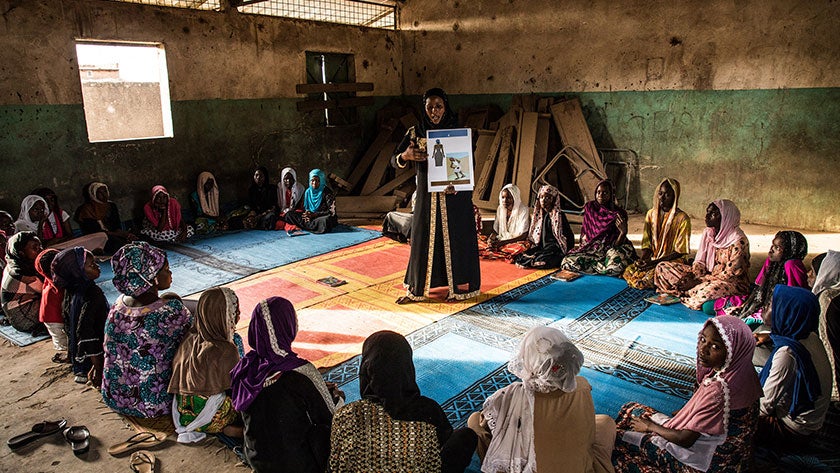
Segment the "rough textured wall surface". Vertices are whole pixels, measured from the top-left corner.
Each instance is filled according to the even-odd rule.
[[[296,165],[299,176],[318,166],[345,176],[353,160],[362,152],[376,129],[372,123],[375,110],[385,102],[379,98],[374,106],[360,108],[360,125],[325,129],[318,113],[301,114],[295,110],[295,84],[305,83],[305,51],[355,54],[356,81],[374,83],[376,97],[400,95],[402,81],[400,44],[396,32],[241,14],[162,8],[100,0],[41,0],[37,1],[0,1],[0,45],[0,127],[0,157],[4,170],[0,176],[0,208],[17,211],[21,197],[41,184],[53,187],[71,211],[80,202],[79,188],[93,178],[111,183],[124,216],[148,197],[148,191],[155,182],[165,184],[185,203],[199,172],[206,169],[215,172],[222,188],[223,200],[244,196],[253,164],[264,164],[276,173],[286,164]],[[92,144],[87,141],[74,39],[161,42],[165,44],[172,102],[175,138]]]
[[[462,106],[496,103],[507,109],[512,94],[531,93],[580,97],[597,146],[631,148],[641,154],[640,187],[633,190],[643,208],[649,207],[654,188],[663,176],[674,176],[683,183],[683,208],[694,216],[702,216],[707,202],[718,197],[732,198],[740,206],[744,221],[813,229],[840,231],[840,200],[833,175],[840,164],[840,27],[840,3],[831,1],[737,0],[702,2],[574,0],[554,3],[534,0],[474,1],[407,0],[402,15],[405,93],[416,94],[431,86],[442,86],[452,95],[453,103]]]

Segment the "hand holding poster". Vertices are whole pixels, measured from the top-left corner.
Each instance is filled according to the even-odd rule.
[[[428,182],[429,192],[442,192],[450,185],[454,186],[456,191],[469,191],[474,189],[473,156],[471,128],[453,129],[431,130],[427,131],[426,144],[426,149],[428,153]]]

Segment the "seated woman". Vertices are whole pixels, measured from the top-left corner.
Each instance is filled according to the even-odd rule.
[[[773,288],[778,284],[787,285],[795,287],[808,287],[807,272],[802,260],[807,254],[807,241],[801,233],[794,231],[781,231],[775,235],[768,256],[757,277],[751,291],[747,296],[739,295],[720,298],[714,302],[714,312],[708,315],[722,315],[726,314],[739,316],[747,322],[752,328],[763,323],[762,315],[765,309],[769,308]]]
[[[107,235],[107,241],[104,247],[105,254],[111,255],[125,244],[136,240],[136,236],[130,232],[124,230],[116,203],[110,200],[109,188],[102,182],[92,182],[83,187],[82,194],[84,202],[76,211],[74,218],[79,224],[83,234],[88,235],[103,232]]]
[[[595,415],[590,383],[578,374],[583,363],[583,355],[563,333],[554,328],[540,326],[532,329],[522,338],[518,352],[508,364],[508,370],[521,379],[497,391],[485,400],[482,412],[472,413],[467,425],[479,435],[478,453],[483,461],[482,470],[495,472],[544,471],[612,472],[611,455],[615,439],[615,422],[607,415]]]
[[[520,268],[527,268],[546,269],[559,267],[568,250],[574,246],[574,234],[561,208],[560,193],[558,189],[550,185],[543,185],[539,191],[530,223],[529,238],[531,248],[513,258],[513,262]]]
[[[154,241],[167,242],[182,242],[193,236],[195,230],[182,219],[181,206],[175,198],[170,196],[165,187],[158,185],[152,188],[152,200],[144,205],[144,218],[141,233]]]
[[[422,471],[463,472],[470,462],[477,443],[476,434],[467,428],[454,431],[442,408],[432,399],[422,396],[416,382],[411,346],[402,335],[389,331],[380,331],[369,336],[363,344],[359,376],[361,400],[345,405],[336,412],[332,426],[331,449],[329,453],[329,471],[336,473],[367,471]]]
[[[276,190],[275,186],[270,183],[268,169],[260,165],[254,172],[251,184],[248,192],[250,210],[243,222],[244,228],[249,229],[274,230],[278,216],[278,211]]]
[[[242,357],[231,372],[232,399],[234,408],[241,413],[244,421],[244,454],[254,472],[325,472],[329,455],[330,428],[336,403],[341,393],[332,386],[328,388],[318,370],[308,361],[297,356],[291,347],[298,330],[297,316],[292,303],[281,297],[271,297],[260,302],[253,310],[248,331],[248,343],[252,350]]]
[[[244,354],[241,339],[235,332],[240,313],[238,299],[234,291],[228,288],[218,287],[204,291],[198,301],[194,325],[179,346],[172,363],[172,376],[167,390],[174,395],[172,415],[179,443],[191,443],[203,440],[207,433],[221,433],[233,437],[243,437],[238,413],[234,410],[230,394],[231,384],[231,371]]]
[[[63,250],[53,259],[52,270],[56,287],[64,290],[63,313],[69,341],[68,352],[76,382],[90,381],[93,386],[99,388],[102,382],[103,368],[103,348],[105,324],[110,308],[102,290],[94,282],[100,275],[100,269],[92,253],[81,247],[75,247]]]
[[[627,212],[616,203],[613,182],[607,179],[600,182],[595,191],[595,199],[586,203],[584,207],[580,244],[569,252],[561,264],[562,269],[588,274],[598,274],[612,276],[620,276],[627,266],[635,260],[636,254],[633,245],[627,238]]]
[[[654,273],[657,266],[662,262],[671,261],[686,262],[686,258],[689,252],[689,243],[691,232],[691,224],[690,217],[678,207],[680,194],[680,184],[676,179],[666,178],[658,186],[653,198],[653,208],[646,213],[641,245],[641,254],[638,260],[627,267],[622,275],[630,287],[641,289],[650,289],[654,287]]]
[[[219,204],[219,189],[216,181],[212,173],[206,171],[200,173],[197,179],[196,191],[191,194],[191,202],[195,212],[195,218],[196,232],[202,234],[213,233],[219,230],[219,219],[220,215]]]
[[[384,217],[381,231],[382,235],[391,239],[404,243],[410,242],[411,237],[412,221],[416,198],[416,190],[411,195],[410,206],[411,212],[406,212],[398,210],[388,212]]]
[[[303,212],[303,199],[306,188],[297,180],[297,175],[294,169],[290,167],[286,167],[281,172],[281,179],[277,186],[277,200],[279,211],[278,228],[282,230],[285,226],[284,216],[288,213],[293,212],[299,213]]]
[[[761,395],[761,387],[752,364],[755,341],[751,331],[741,319],[733,316],[709,318],[698,335],[696,376],[697,388],[687,403],[671,417],[658,412],[650,407],[633,402],[625,404],[616,418],[618,430],[613,460],[617,472],[640,472],[651,473],[697,471],[746,471],[751,459],[752,438],[758,415],[757,401]]]
[[[119,249],[111,259],[114,275],[113,284],[122,295],[116,300],[107,317],[104,344],[105,351],[102,393],[105,404],[118,413],[144,418],[170,415],[172,399],[166,388],[170,380],[174,355],[192,322],[192,317],[179,298],[161,298],[158,292],[170,287],[172,278],[165,252],[144,242],[133,242]]]
[[[287,213],[284,218],[286,222],[299,228],[314,233],[325,233],[331,231],[338,222],[336,212],[334,192],[327,186],[326,174],[319,169],[313,169],[309,174],[310,185],[304,193],[303,204],[304,211],[300,213],[296,212]]]
[[[808,274],[808,282],[812,287],[812,291],[818,298],[821,306],[819,326],[819,335],[824,345],[829,358],[836,381],[833,387],[832,394],[833,399],[838,398],[838,388],[840,388],[840,314],[837,310],[840,299],[840,252],[831,250],[826,253],[823,253],[814,257],[811,263],[811,269]]]
[[[70,226],[70,215],[61,208],[57,196],[53,190],[44,187],[33,190],[30,194],[39,196],[43,198],[47,206],[42,227],[39,236],[42,240],[43,246],[55,248],[59,250],[76,246],[81,246],[91,251],[102,252],[108,236],[101,232],[94,233],[75,238],[73,236],[73,232]]]
[[[499,196],[500,203],[497,210],[494,222],[494,231],[487,237],[479,236],[479,256],[484,259],[494,260],[499,259],[511,260],[518,255],[529,249],[530,245],[528,238],[530,223],[528,206],[522,202],[520,189],[514,184],[507,184],[501,190]]]
[[[2,280],[2,291],[0,291],[0,301],[5,318],[17,331],[30,332],[34,335],[46,333],[46,327],[39,321],[40,303],[43,287],[43,281],[35,268],[35,259],[43,249],[39,239],[35,233],[30,231],[22,231],[15,234],[8,240],[5,253],[6,265],[3,271]]]
[[[53,248],[44,249],[36,258],[35,265],[36,270],[43,278],[43,284],[40,302],[39,321],[44,324],[52,340],[53,347],[56,352],[52,358],[52,362],[65,363],[70,361],[67,354],[68,348],[68,338],[65,329],[64,316],[62,312],[62,305],[64,297],[64,290],[55,286],[53,280],[52,263],[59,251]]]
[[[812,436],[822,428],[831,400],[832,376],[830,363],[824,347],[816,332],[819,320],[820,308],[817,297],[807,289],[776,285],[772,296],[771,327],[772,353],[762,369],[760,377],[764,395],[760,401],[760,413],[756,438],[756,443],[777,451],[792,447],[806,447]]]
[[[678,295],[686,306],[695,310],[702,310],[711,313],[716,299],[726,296],[745,293],[749,290],[748,273],[750,256],[748,239],[740,227],[740,213],[736,205],[730,200],[722,199],[713,201],[707,208],[705,221],[707,226],[701,237],[696,257],[692,266],[675,261],[665,262],[657,266],[655,273],[655,282],[658,292]],[[708,305],[703,309],[704,304]]]
[[[0,231],[4,232],[7,238],[10,238],[16,231],[15,225],[15,221],[13,217],[10,213],[0,209]]]

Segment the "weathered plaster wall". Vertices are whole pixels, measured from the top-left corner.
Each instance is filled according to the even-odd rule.
[[[395,32],[250,15],[153,7],[99,0],[42,0],[38,1],[0,1],[0,123],[0,158],[3,170],[0,179],[0,208],[17,211],[20,200],[30,189],[43,185],[53,186],[68,209],[76,208],[80,186],[96,178],[111,184],[125,215],[147,198],[148,189],[157,182],[167,185],[184,203],[199,171],[207,169],[216,173],[222,187],[222,200],[244,195],[253,164],[264,164],[277,173],[280,167],[292,163],[301,174],[317,166],[344,176],[374,130],[373,113],[387,100],[378,98],[374,106],[359,109],[362,121],[358,126],[327,129],[320,125],[317,113],[301,114],[295,110],[295,84],[305,83],[305,51],[348,53],[355,55],[357,81],[375,83],[375,97],[400,95],[402,81],[400,43]],[[107,40],[164,42],[166,48],[175,134],[175,138],[113,143],[92,144],[87,141],[74,42],[77,38]]]
[[[663,176],[675,176],[684,184],[682,207],[694,216],[702,215],[707,202],[721,196],[738,202],[744,221],[840,231],[840,202],[831,173],[840,166],[840,91],[840,3],[828,1],[746,0],[613,2],[608,0],[549,2],[534,0],[476,1],[407,1],[402,13],[405,91],[416,94],[431,86],[444,86],[457,106],[493,102],[506,107],[513,93],[580,96],[597,145],[604,147],[627,147],[641,153],[641,187],[635,191],[647,208],[655,186]]]

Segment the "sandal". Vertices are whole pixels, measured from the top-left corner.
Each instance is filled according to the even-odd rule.
[[[133,453],[131,456],[129,465],[132,471],[139,473],[153,473],[155,470],[156,462],[156,458],[154,454],[148,451],[142,450]]]
[[[63,434],[65,438],[71,445],[74,454],[78,456],[88,452],[90,444],[90,433],[86,426],[73,426],[64,430]]]
[[[407,296],[402,296],[395,301],[396,304],[400,305],[404,305],[413,303],[417,302]]]
[[[51,360],[52,362],[61,364],[70,363],[70,361],[69,357],[66,353],[62,352],[59,352],[55,353]]]
[[[165,438],[158,438],[153,432],[140,432],[134,435],[133,435],[123,442],[113,445],[107,449],[108,453],[113,456],[118,456],[140,448],[147,448],[155,446],[161,443]]]
[[[10,438],[7,443],[10,449],[14,450],[30,443],[39,438],[55,434],[59,432],[65,427],[67,423],[66,419],[63,418],[56,421],[45,421],[34,425],[29,432]]]

